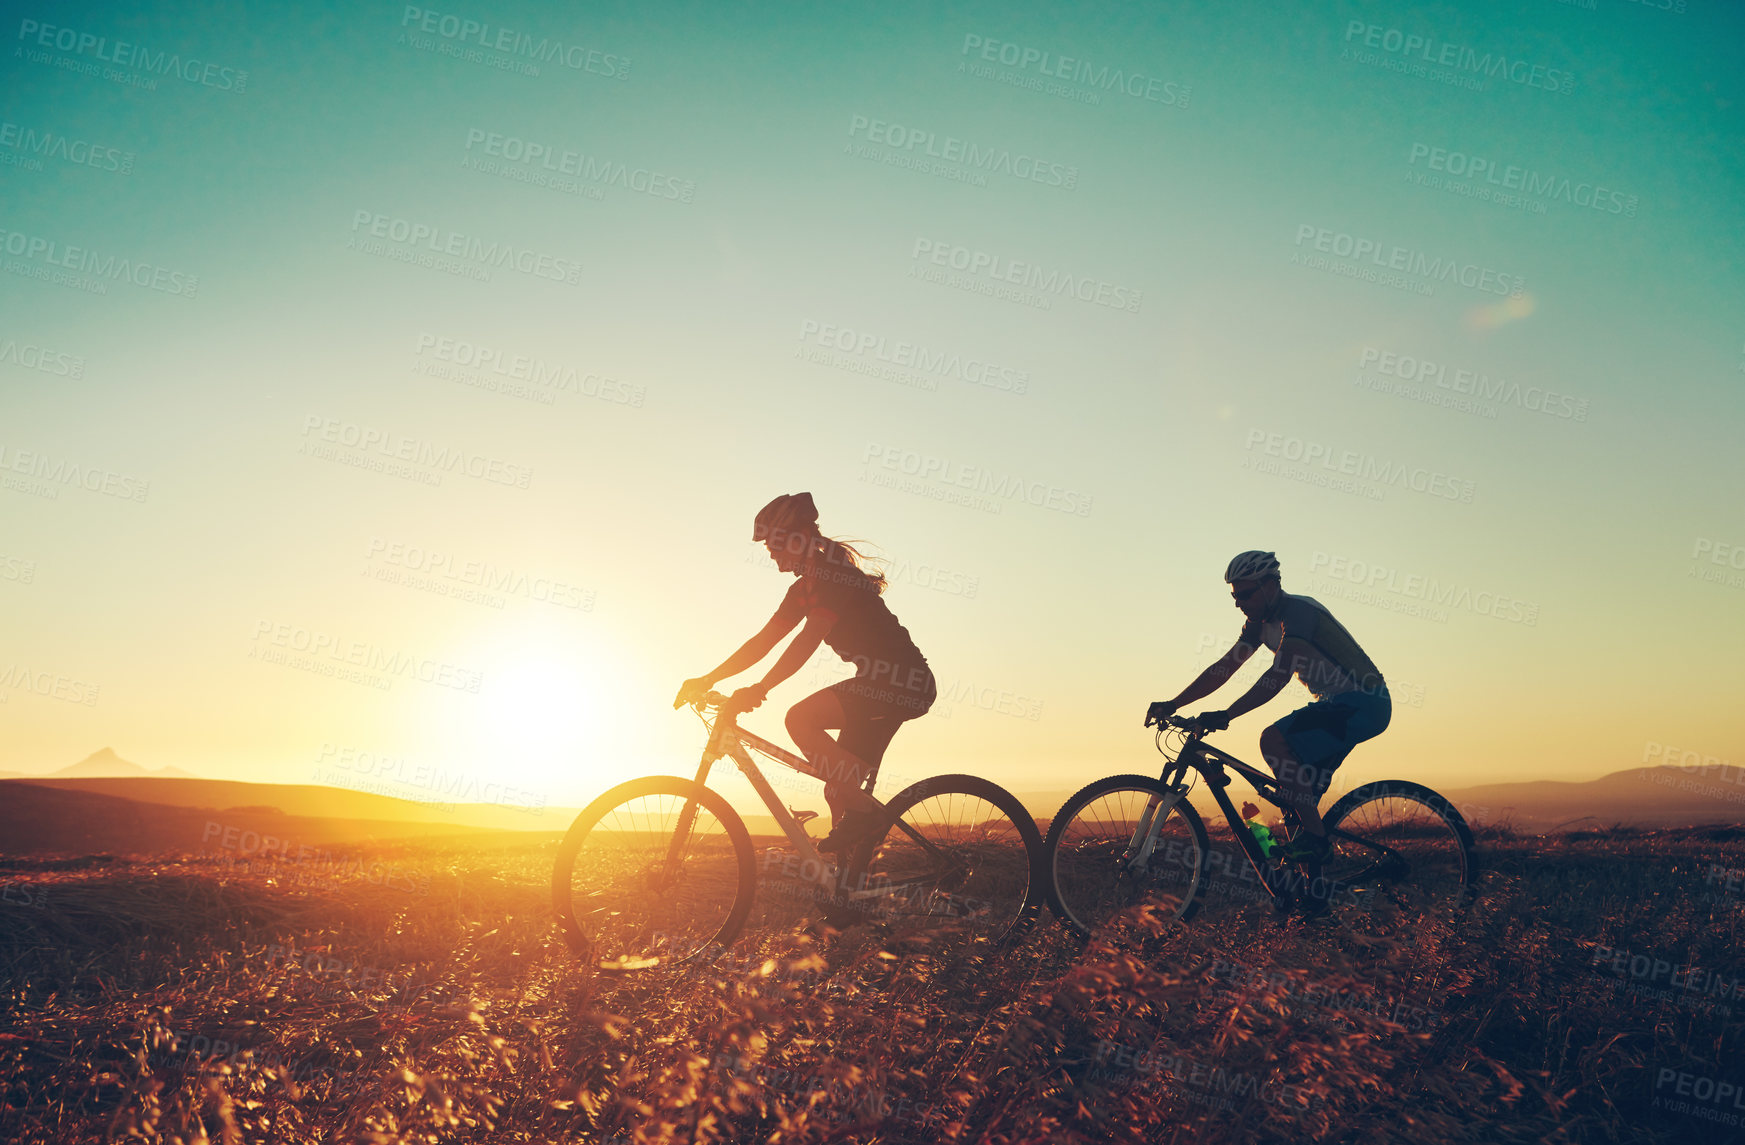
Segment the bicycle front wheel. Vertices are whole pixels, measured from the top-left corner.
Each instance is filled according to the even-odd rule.
[[[876,923],[912,936],[931,931],[936,939],[964,940],[977,947],[995,946],[1018,933],[1040,906],[1042,894],[1036,872],[1042,842],[1033,818],[1016,797],[991,781],[967,775],[945,775],[921,781],[899,793],[885,807],[885,832],[861,844],[850,857],[838,904],[851,919]]]
[[[1342,796],[1323,818],[1334,847],[1321,869],[1332,893],[1360,897],[1386,885],[1423,899],[1423,905],[1457,903],[1477,878],[1472,833],[1458,810],[1431,789],[1410,781],[1390,780],[1367,783]]]
[[[1197,811],[1184,799],[1174,800],[1171,790],[1155,778],[1137,775],[1110,776],[1086,786],[1065,802],[1052,820],[1044,847],[1043,866],[1049,877],[1050,905],[1067,924],[1085,938],[1108,926],[1127,910],[1145,903],[1157,907],[1168,917],[1185,922],[1197,911],[1207,875],[1208,837]]]
[[[564,940],[582,960],[602,970],[644,970],[666,965],[708,961],[731,943],[745,923],[756,885],[752,845],[741,819],[720,795],[688,778],[650,777],[619,784],[590,803],[577,817],[559,847],[552,886],[554,908]]]

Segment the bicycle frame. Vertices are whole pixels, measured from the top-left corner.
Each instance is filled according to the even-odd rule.
[[[1232,769],[1250,783],[1259,798],[1280,810],[1287,825],[1295,829],[1299,820],[1294,810],[1283,799],[1276,779],[1234,756],[1203,741],[1199,736],[1191,733],[1174,760],[1167,760],[1158,779],[1170,789],[1172,795],[1153,798],[1140,818],[1127,850],[1127,860],[1134,868],[1143,869],[1161,836],[1161,824],[1175,804],[1185,798],[1190,788],[1182,782],[1190,768],[1202,776],[1230,826],[1231,831],[1270,895],[1277,899],[1282,888],[1275,886],[1272,866],[1225,791],[1231,781],[1224,769]],[[1358,843],[1385,858],[1398,855],[1390,847],[1336,828],[1328,833]]]
[[[693,705],[701,714],[704,706],[713,706],[717,712],[694,781],[705,787],[714,762],[724,757],[732,759],[758,794],[801,860],[802,873],[810,862],[819,873],[814,879],[829,896],[838,892],[836,867],[821,855],[797,818],[789,811],[750,754],[753,750],[801,773],[823,781],[826,777],[807,760],[737,725],[735,713],[723,709],[724,697],[712,692]],[[696,804],[687,802],[668,853],[668,864],[678,863],[695,817]],[[899,819],[896,825],[934,858],[944,857],[942,852],[906,822]],[[862,889],[849,892],[850,900],[888,892]],[[881,811],[886,805],[874,799]]]

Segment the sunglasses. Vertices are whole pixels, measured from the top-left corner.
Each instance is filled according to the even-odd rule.
[[[1244,602],[1262,590],[1265,585],[1257,585],[1244,590],[1232,590],[1232,596],[1238,602]]]

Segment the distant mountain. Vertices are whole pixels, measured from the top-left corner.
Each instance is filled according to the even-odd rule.
[[[554,833],[565,830],[578,808],[554,806],[532,808],[486,803],[443,804],[401,799],[345,787],[317,784],[256,783],[192,778],[170,767],[154,772],[122,759],[108,748],[52,776],[0,778],[0,803],[22,800],[21,785],[60,789],[70,794],[117,797],[131,809],[153,806],[182,809],[225,821],[267,822],[273,815],[368,824],[369,833],[430,834],[475,830]],[[1529,781],[1440,789],[1474,825],[1508,824],[1526,832],[1588,828],[1615,824],[1656,827],[1745,822],[1745,769],[1687,770],[1661,767],[1628,769],[1589,781]],[[1020,791],[1019,798],[1043,826],[1071,792],[1064,789]],[[734,802],[753,836],[780,836],[775,823],[756,803],[737,798]],[[1193,799],[1215,831],[1223,825],[1202,784]],[[1239,780],[1230,791],[1239,806],[1249,794]],[[829,827],[827,819],[811,825],[811,835],[821,836]],[[1410,769],[1400,769],[1400,778],[1412,778]],[[129,809],[128,816],[156,814]],[[26,823],[13,815],[13,829]],[[0,850],[10,841],[0,834]]]
[[[432,832],[469,829],[553,832],[565,830],[579,809],[551,806],[531,808],[490,803],[443,804],[402,799],[341,787],[316,784],[267,784],[150,774],[109,777],[30,777],[0,781],[4,788],[22,784],[117,797],[136,803],[213,810],[237,810],[252,813],[275,812],[291,816],[416,824]]]
[[[1722,823],[1745,823],[1745,767],[1712,770],[1649,767],[1624,770],[1588,781],[1528,781],[1457,787],[1431,782],[1473,825],[1508,824],[1525,831],[1547,831],[1562,827],[1581,829],[1617,824],[1644,827],[1666,827]],[[1050,818],[1070,793],[1062,792],[1020,792],[1019,797],[1038,819]],[[1192,800],[1201,813],[1222,823],[1222,816],[1201,785]],[[1228,791],[1238,807],[1251,796],[1244,781],[1237,779]],[[1395,777],[1414,779],[1409,768],[1400,768]],[[1332,805],[1331,799],[1323,802],[1324,811]]]
[[[1731,767],[1705,772],[1702,768],[1646,767],[1615,772],[1591,781],[1530,781],[1484,785],[1442,790],[1469,820],[1481,823],[1510,822],[1518,828],[1541,831],[1563,826],[1579,828],[1616,824],[1653,827],[1745,822],[1745,769]]]
[[[10,780],[0,790],[0,856],[103,853],[118,854],[196,853],[227,855],[238,860],[264,859],[272,855],[306,856],[311,850],[434,836],[478,839],[490,833],[461,824],[290,816],[274,808],[236,808],[221,811],[132,800],[91,790],[92,780],[25,782]],[[144,780],[163,784],[174,780]]]
[[[150,777],[171,778],[192,778],[191,774],[177,768],[167,767],[153,770],[121,758],[109,747],[105,747],[78,762],[50,773],[43,778],[124,778]]]

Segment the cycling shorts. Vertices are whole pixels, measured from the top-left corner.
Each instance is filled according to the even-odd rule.
[[[1271,726],[1280,732],[1300,765],[1317,770],[1318,790],[1325,791],[1331,780],[1331,775],[1355,745],[1381,733],[1389,724],[1391,717],[1391,699],[1384,685],[1372,691],[1351,691],[1316,701],[1278,720]]]
[[[825,690],[836,696],[844,712],[844,725],[837,740],[841,747],[869,765],[872,775],[867,777],[869,785],[891,740],[902,723],[924,714],[934,703],[937,693],[934,677],[929,669],[920,688],[910,689],[858,676],[834,684]]]

